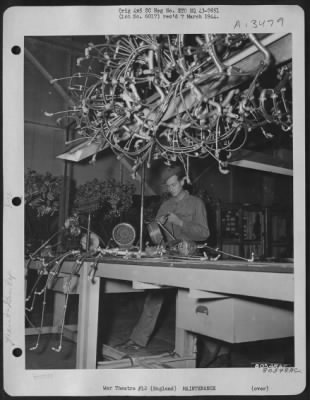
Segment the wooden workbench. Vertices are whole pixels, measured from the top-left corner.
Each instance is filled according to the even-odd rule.
[[[211,261],[168,259],[124,259],[120,257],[106,257],[100,262],[93,283],[89,277],[90,266],[93,260],[86,260],[81,268],[78,288],[79,300],[79,310],[77,336],[77,368],[96,368],[99,298],[100,288],[103,284],[104,293],[116,293],[173,287],[178,289],[176,303],[176,325],[175,348],[176,353],[185,358],[194,354],[195,333],[198,333],[231,343],[239,343],[288,337],[294,335],[293,303],[294,299],[294,279],[292,263],[277,263],[226,261]],[[73,265],[72,261],[65,261],[61,269],[62,274],[69,273]],[[194,363],[189,361],[183,367],[194,367]],[[40,264],[33,262],[30,268],[38,268]]]

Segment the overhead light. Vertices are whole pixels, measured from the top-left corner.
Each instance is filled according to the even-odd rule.
[[[262,171],[291,176],[293,176],[293,170],[291,169],[285,168],[278,166],[256,162],[248,160],[240,160],[238,161],[231,162],[228,164],[232,165],[247,168],[258,170]]]
[[[64,160],[77,162],[87,158],[93,156],[99,152],[100,151],[104,150],[108,146],[106,144],[98,143],[94,142],[94,141],[90,139],[72,148],[68,151],[57,156],[58,159],[62,159]]]
[[[242,149],[234,156],[229,160],[229,165],[237,166],[247,168],[279,174],[293,176],[293,164],[289,151],[285,159],[281,158],[277,155],[271,155]]]

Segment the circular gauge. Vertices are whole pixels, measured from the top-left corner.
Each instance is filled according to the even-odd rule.
[[[131,225],[127,223],[118,223],[114,228],[112,234],[112,236],[117,245],[121,247],[122,248],[129,248],[134,242],[136,237],[136,233],[134,227]]]

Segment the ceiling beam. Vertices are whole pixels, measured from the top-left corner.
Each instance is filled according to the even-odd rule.
[[[80,56],[85,54],[85,48],[87,47],[86,43],[85,45],[74,42],[67,40],[63,40],[66,38],[62,37],[58,38],[53,38],[46,36],[48,37],[27,37],[27,39],[26,44],[28,41],[34,43],[43,45],[54,48],[55,49],[68,52],[72,55],[76,55],[80,57]]]
[[[25,56],[35,67],[48,81],[55,89],[58,93],[70,106],[74,106],[75,104],[73,100],[71,98],[63,88],[63,87],[56,82],[53,81],[53,77],[52,76],[47,70],[32,54],[25,46],[24,49]]]

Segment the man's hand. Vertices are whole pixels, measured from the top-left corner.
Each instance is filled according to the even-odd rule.
[[[159,222],[163,225],[167,222],[168,218],[168,215],[164,215],[157,219],[158,223]]]
[[[183,226],[183,220],[179,218],[176,214],[172,213],[169,213],[167,221],[168,221],[173,224],[181,227]]]

